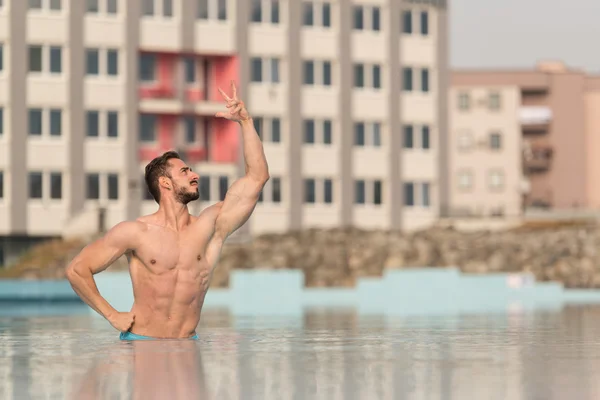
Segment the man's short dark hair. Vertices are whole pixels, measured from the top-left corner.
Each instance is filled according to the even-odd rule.
[[[176,151],[169,151],[153,159],[145,168],[145,179],[148,190],[156,202],[159,203],[160,199],[159,178],[163,176],[170,177],[168,170],[170,159],[182,159]]]

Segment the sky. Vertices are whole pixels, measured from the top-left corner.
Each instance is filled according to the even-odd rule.
[[[585,70],[592,73],[600,73],[600,47],[598,43],[600,36],[600,0],[449,0],[450,24],[450,62],[453,68],[532,68],[539,60],[561,60],[571,67]]]

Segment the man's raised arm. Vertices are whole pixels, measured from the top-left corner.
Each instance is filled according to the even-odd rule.
[[[71,261],[66,270],[66,276],[77,295],[88,305],[111,323],[117,329],[123,332],[127,331],[133,323],[133,316],[128,313],[119,313],[101,296],[94,280],[93,275],[105,270],[120,257],[135,246],[135,241],[139,234],[141,229],[138,223],[126,221],[118,224],[110,230],[101,238],[89,244]]]
[[[232,94],[231,98],[220,89],[219,90],[227,102],[227,107],[230,111],[217,113],[216,116],[240,123],[243,137],[243,151],[245,163],[245,175],[236,181],[229,189],[221,206],[216,222],[215,235],[223,240],[246,222],[254,210],[260,194],[269,177],[268,167],[262,143],[254,127],[253,121],[246,109],[243,102],[238,99],[235,84],[231,82]]]

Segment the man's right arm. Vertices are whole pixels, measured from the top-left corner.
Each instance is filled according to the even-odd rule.
[[[71,262],[66,269],[66,276],[73,289],[84,302],[114,325],[113,320],[119,313],[101,296],[92,276],[103,271],[129,250],[135,248],[135,242],[140,233],[140,226],[138,222],[126,221],[116,225],[103,236],[85,247]]]

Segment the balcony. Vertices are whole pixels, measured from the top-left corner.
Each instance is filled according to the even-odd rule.
[[[545,172],[549,170],[552,164],[553,148],[547,143],[532,143],[526,142],[524,150],[524,167],[529,172]]]
[[[525,106],[520,108],[519,113],[519,119],[522,127],[525,132],[529,131],[531,132],[546,131],[552,120],[552,111],[549,107],[543,106]]]

